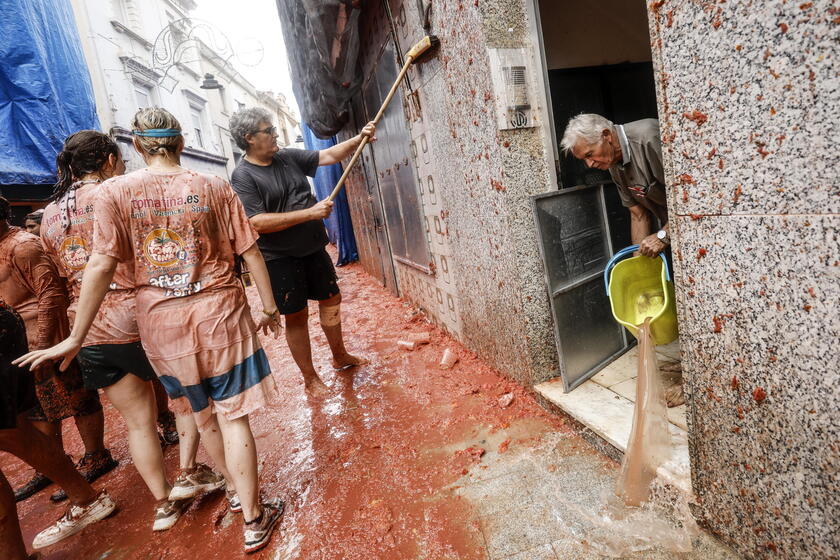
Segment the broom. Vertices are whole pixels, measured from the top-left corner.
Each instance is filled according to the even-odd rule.
[[[439,46],[440,42],[436,36],[430,35],[425,37],[413,46],[406,55],[404,64],[401,70],[373,120],[374,125],[378,124],[397,89],[411,65],[426,58]],[[327,199],[332,202],[341,189],[350,171],[352,170],[364,148],[369,142],[370,137],[365,135],[359,145],[356,149],[349,163],[345,168],[335,187]]]

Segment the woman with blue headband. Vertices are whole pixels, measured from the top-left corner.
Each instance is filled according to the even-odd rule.
[[[30,353],[19,362],[35,366],[48,359],[63,359],[65,364],[78,352],[119,263],[132,263],[136,297],[137,320],[143,348],[172,401],[176,413],[190,411],[195,417],[205,446],[218,468],[227,465],[230,507],[244,513],[244,551],[251,552],[265,546],[282,514],[284,503],[276,498],[260,503],[255,445],[247,416],[273,399],[276,390],[267,359],[256,333],[257,327],[276,336],[280,333],[279,316],[263,258],[256,244],[257,236],[231,186],[220,178],[191,171],[179,166],[184,143],[180,124],[170,112],[156,107],[138,111],[133,121],[134,146],[143,157],[148,167],[107,181],[95,205],[96,220],[92,255],[86,267],[73,331],[68,339],[51,349]],[[256,326],[234,266],[235,255],[241,255],[253,277],[262,306]]]

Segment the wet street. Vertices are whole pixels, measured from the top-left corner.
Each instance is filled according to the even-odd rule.
[[[262,488],[287,500],[287,512],[270,545],[253,558],[322,560],[419,559],[600,559],[588,543],[590,525],[602,497],[612,489],[619,465],[598,452],[559,417],[544,410],[520,387],[500,376],[402,301],[388,294],[356,264],[338,270],[344,299],[343,322],[349,350],[367,357],[371,362],[351,374],[332,373],[327,343],[317,324],[317,307],[312,304],[313,357],[332,392],[324,399],[307,399],[284,340],[263,338],[282,397],[251,418],[260,457]],[[107,488],[119,506],[118,514],[45,551],[43,559],[224,559],[242,556],[241,517],[228,512],[222,492],[198,499],[174,529],[160,534],[151,532],[153,500],[130,462],[121,419],[106,403],[106,441],[122,465],[94,485]],[[48,502],[54,486],[18,506],[26,542],[65,510]],[[694,539],[695,551],[679,558],[734,558],[706,534]],[[29,478],[30,469],[4,455],[0,459],[13,487]],[[396,342],[427,332],[432,341],[409,351]],[[437,367],[444,349],[449,347],[460,357],[450,371]],[[79,456],[81,445],[70,422],[64,425],[70,453]],[[177,448],[167,448],[166,457],[172,476],[177,465]],[[674,558],[675,553],[656,551],[633,556],[640,558]]]

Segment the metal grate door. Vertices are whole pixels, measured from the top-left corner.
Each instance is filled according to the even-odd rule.
[[[554,322],[560,369],[565,391],[569,392],[588,379],[608,363],[626,351],[631,342],[626,332],[613,318],[602,278],[604,268],[614,251],[621,247],[612,247],[614,237],[610,232],[605,189],[616,189],[612,184],[575,187],[532,197],[540,247]]]

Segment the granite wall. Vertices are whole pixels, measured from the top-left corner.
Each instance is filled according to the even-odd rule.
[[[671,188],[669,206],[676,257],[675,267],[694,488],[698,498],[698,514],[707,525],[747,557],[797,559],[838,558],[839,549],[838,429],[840,302],[840,189],[837,178],[840,104],[837,61],[840,14],[835,2],[666,0],[648,4],[667,180]]]
[[[431,275],[396,261],[394,265],[401,294],[427,312],[431,319],[440,324],[496,368],[527,386],[556,375],[557,359],[550,312],[529,196],[553,189],[549,175],[552,157],[548,157],[543,127],[506,131],[497,130],[488,47],[526,47],[533,57],[536,46],[528,29],[527,5],[524,0],[503,0],[492,2],[442,0],[431,3],[429,15],[430,29],[442,42],[435,58],[411,69],[408,76],[418,99],[416,105],[401,94],[410,130],[423,216],[433,263]],[[417,2],[394,0],[389,3],[396,35],[403,52],[425,35]],[[385,32],[391,29],[390,21],[382,8],[372,3],[362,23],[363,39],[362,65],[369,73]]]
[[[433,127],[435,148],[440,150],[440,171],[447,194],[449,241],[457,255],[456,284],[462,300],[462,338],[468,346],[500,370],[528,386],[557,375],[556,346],[530,196],[554,189],[549,178],[553,159],[546,151],[545,136],[548,126],[516,130],[496,129],[494,91],[491,81],[488,48],[536,48],[530,28],[525,0],[465,1],[434,2],[432,31],[441,38],[443,69],[436,112],[441,116],[440,126]]]

